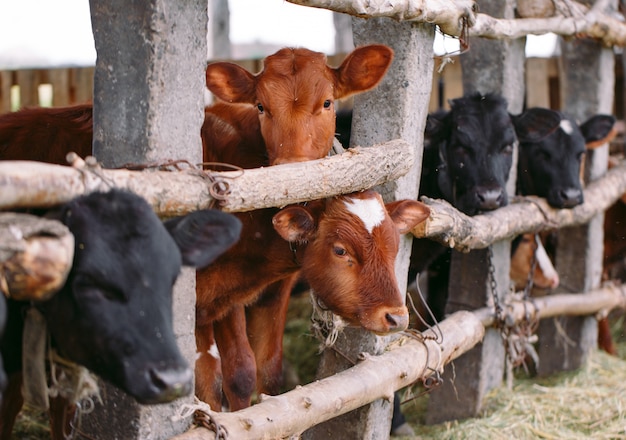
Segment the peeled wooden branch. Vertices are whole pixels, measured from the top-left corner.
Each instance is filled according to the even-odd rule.
[[[362,18],[381,17],[386,17],[401,21],[414,21],[437,24],[444,33],[460,37],[465,23],[470,26],[474,24],[477,7],[475,1],[471,0],[408,0],[400,1],[378,0],[286,0],[291,3],[330,10]]]
[[[495,242],[513,237],[529,231],[536,231],[583,224],[589,222],[593,216],[604,211],[618,200],[626,191],[626,164],[622,163],[608,171],[605,176],[589,184],[584,191],[584,203],[572,209],[555,209],[549,206],[545,200],[535,197],[525,197],[507,206],[485,214],[470,217],[458,211],[445,201],[426,198],[422,199],[431,209],[431,217],[413,230],[415,237],[422,238],[427,237],[461,251],[484,248]]]
[[[373,147],[349,149],[346,153],[318,160],[242,171],[211,172],[211,176],[227,184],[230,191],[222,205],[225,211],[234,212],[271,207],[276,207],[367,189],[398,178],[408,172],[414,161],[414,147],[399,138]],[[192,211],[209,207],[214,200],[209,191],[210,182],[206,174],[195,170],[173,172],[163,171],[143,171],[113,170],[88,167],[79,169],[33,162],[0,161],[0,210],[33,207],[48,207],[66,202],[79,195],[98,190],[106,190],[112,187],[126,188],[146,198],[158,214],[164,216],[181,215]]]
[[[539,35],[551,32],[565,36],[579,37],[584,36],[596,39],[606,46],[626,46],[626,25],[618,19],[604,12],[602,7],[589,7],[573,1],[567,1],[565,7],[559,3],[555,16],[544,18],[499,19],[478,12],[474,1],[420,0],[389,1],[383,0],[287,0],[292,3],[307,6],[326,9],[362,18],[379,17],[386,17],[401,21],[413,21],[436,24],[446,34],[461,37],[464,25],[469,26],[469,36],[497,39],[516,39],[530,34]],[[597,2],[598,6],[604,6],[604,3]]]
[[[571,294],[556,294],[535,298],[530,301],[511,301],[503,306],[505,315],[505,322],[511,325],[524,319],[528,316],[540,319],[563,315],[578,316],[591,315],[601,312],[609,311],[615,308],[626,308],[626,285],[608,285],[588,292]],[[479,309],[473,312],[485,327],[493,326],[495,318],[493,307]]]
[[[626,24],[609,15],[596,12],[589,12],[582,16],[576,17],[565,17],[561,16],[545,18],[509,19],[497,19],[485,14],[477,14],[475,25],[469,29],[470,36],[494,39],[516,39],[530,34],[535,35],[542,35],[550,32],[564,36],[576,37],[585,36],[598,40],[605,46],[626,46]]]
[[[74,237],[66,227],[59,222],[25,214],[4,213],[0,215],[0,290],[8,297],[19,300],[31,300],[38,301],[47,299],[62,287],[72,266],[74,251]]]
[[[257,405],[232,413],[211,413],[212,418],[228,431],[228,438],[238,439],[285,438],[299,434],[310,427],[355,409],[380,398],[392,399],[394,391],[409,385],[418,380],[430,377],[434,371],[441,371],[444,365],[462,354],[481,341],[484,335],[484,328],[480,322],[471,312],[462,311],[454,314],[442,322],[439,327],[444,336],[442,345],[430,338],[420,341],[406,336],[399,340],[380,356],[369,356],[355,366],[332,376],[298,388],[278,396],[268,397]],[[198,440],[215,439],[215,434],[207,429],[196,428],[173,438],[177,440]],[[428,331],[423,334],[434,337],[434,333]]]

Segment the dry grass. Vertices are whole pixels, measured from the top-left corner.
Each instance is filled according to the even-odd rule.
[[[426,406],[426,397],[403,406],[403,411],[421,440],[435,439],[439,440],[480,439],[501,440],[514,438],[518,440],[534,439],[626,439],[626,362],[623,356],[626,350],[626,345],[623,341],[619,346],[621,357],[614,357],[600,351],[593,351],[584,367],[575,372],[557,374],[546,379],[519,377],[514,381],[513,389],[509,390],[504,386],[494,390],[486,397],[482,417],[428,426],[422,424],[422,415]],[[623,328],[619,319],[619,329]],[[614,332],[619,337],[624,335]]]

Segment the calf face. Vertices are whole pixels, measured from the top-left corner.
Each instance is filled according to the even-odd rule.
[[[504,206],[509,202],[505,186],[512,163],[513,146],[516,140],[514,128],[507,110],[506,99],[496,95],[481,95],[475,94],[450,101],[451,108],[449,112],[429,114],[425,134],[425,145],[420,194],[436,198],[444,198],[462,212],[470,215]]]
[[[396,281],[394,265],[399,243],[399,234],[408,232],[416,225],[428,217],[429,209],[419,202],[408,200],[397,201],[386,205],[374,190],[326,199],[324,203],[322,213],[316,213],[316,208],[309,205],[288,207],[278,212],[274,217],[274,226],[282,238],[292,243],[308,243],[302,261],[302,275],[325,305],[348,322],[379,334],[403,330],[408,326],[408,312]]]
[[[513,118],[519,142],[519,151],[517,193],[521,195],[536,195],[547,199],[548,203],[555,208],[572,208],[584,202],[581,181],[581,168],[586,149],[608,142],[614,135],[613,129],[616,119],[609,115],[595,115],[580,126],[571,118],[551,109],[533,108]]]
[[[245,104],[251,108],[257,119],[253,127],[247,126],[245,130],[260,130],[270,165],[318,159],[327,155],[332,146],[335,132],[335,112],[334,101],[369,90],[376,86],[385,74],[393,58],[393,50],[383,45],[371,45],[355,49],[338,68],[328,67],[324,54],[301,48],[285,48],[264,59],[264,70],[255,76],[236,64],[223,62],[209,64],[206,71],[206,83],[210,91],[221,100],[230,104]],[[234,125],[238,125],[238,121],[227,121]]]
[[[239,236],[240,222],[232,216],[218,211],[200,211],[162,223],[143,199],[131,193],[115,190],[108,193],[95,193],[75,199],[53,215],[64,223],[74,235],[76,244],[74,262],[66,284],[51,300],[36,305],[44,314],[54,342],[60,354],[86,367],[130,394],[142,403],[156,403],[170,401],[189,393],[192,388],[192,372],[179,352],[172,328],[172,289],[183,264],[196,267],[204,267],[234,243]]]

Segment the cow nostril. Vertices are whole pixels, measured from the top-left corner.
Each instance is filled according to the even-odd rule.
[[[191,386],[193,377],[193,373],[190,368],[186,367],[180,368],[165,368],[161,369],[157,368],[151,368],[149,371],[150,378],[154,386],[163,392],[174,393],[180,396],[184,395],[191,391]]]
[[[563,202],[563,207],[567,208],[576,206],[582,203],[582,191],[578,189],[573,188],[569,188],[560,191],[559,194]]]
[[[501,206],[503,199],[503,194],[502,190],[489,189],[487,190],[480,190],[476,193],[480,208],[480,209],[485,210],[492,210],[496,209]]]
[[[389,331],[400,331],[405,330],[408,326],[408,315],[399,315],[388,313],[384,316],[389,327]]]

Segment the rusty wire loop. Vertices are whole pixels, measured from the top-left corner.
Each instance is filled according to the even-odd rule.
[[[151,169],[161,171],[184,171],[186,170],[208,182],[208,190],[213,200],[208,207],[212,208],[216,208],[230,195],[231,189],[230,181],[239,177],[244,174],[244,169],[238,166],[226,163],[214,162],[203,162],[195,165],[187,160],[172,160],[158,161],[143,164],[131,163],[124,164],[120,168],[135,171],[141,171]],[[220,171],[234,171],[238,172],[233,177],[216,174]],[[212,169],[204,169],[209,167]]]
[[[222,202],[227,199],[231,192],[230,181],[240,177],[245,171],[242,167],[229,164],[216,162],[204,162],[200,164],[201,170],[198,170],[198,174],[204,179],[209,182],[208,188],[213,201],[211,205],[212,207]],[[215,174],[216,170],[204,170],[208,165],[216,168],[220,167],[232,171],[236,171],[239,173],[232,177],[227,177]]]
[[[216,421],[214,417],[210,414],[202,410],[198,409],[199,410],[194,411],[194,416],[193,420],[195,425],[203,427],[215,433],[215,440],[227,440],[229,436],[227,429],[222,425]]]

